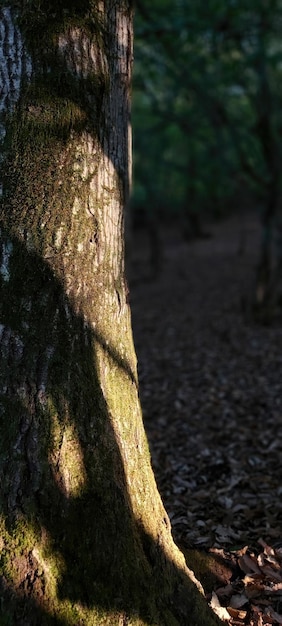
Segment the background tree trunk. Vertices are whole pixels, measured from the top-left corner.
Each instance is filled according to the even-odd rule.
[[[123,229],[123,208],[127,200],[129,181],[129,89],[132,39],[130,7],[126,1],[74,2],[49,2],[46,9],[32,2],[23,2],[17,18],[18,3],[1,11],[1,69],[5,82],[1,103],[2,179],[1,223],[1,315],[0,338],[1,357],[0,507],[2,624],[38,625],[51,624],[69,625],[187,624],[212,626],[218,622],[208,608],[183,557],[172,541],[169,521],[162,504],[153,477],[139,403],[136,364],[124,270]]]

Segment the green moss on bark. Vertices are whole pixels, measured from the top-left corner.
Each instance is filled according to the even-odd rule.
[[[123,273],[123,245],[120,240],[125,181],[125,156],[117,160],[125,124],[115,135],[109,91],[116,78],[117,48],[106,50],[106,44],[117,46],[115,24],[109,16],[108,32],[99,27],[102,44],[97,40],[98,19],[96,2],[52,1],[46,6],[36,0],[24,0],[19,4],[21,25],[34,62],[34,72],[30,84],[25,84],[6,136],[3,197],[1,203],[1,241],[12,247],[0,285],[0,310],[4,336],[1,346],[6,349],[1,367],[3,419],[0,424],[1,496],[1,539],[3,546],[1,565],[3,608],[4,618],[18,624],[23,618],[28,626],[126,626],[187,626],[187,614],[193,626],[213,626],[217,623],[189,576],[171,538],[168,522],[157,492],[150,466],[149,451],[142,425],[136,378],[136,362],[132,340]],[[58,36],[67,37],[73,27],[97,41],[105,58],[100,70],[84,76],[75,62],[71,72],[58,53]],[[131,11],[125,2],[118,9]],[[124,101],[125,108],[127,95],[122,81]]]

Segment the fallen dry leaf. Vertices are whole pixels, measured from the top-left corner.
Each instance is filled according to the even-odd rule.
[[[257,574],[261,574],[261,571],[257,563],[257,559],[254,558],[254,557],[247,554],[243,554],[245,555],[240,556],[238,560],[238,563],[243,572],[247,573],[245,574],[253,573]]]
[[[240,610],[230,606],[228,606],[227,609],[228,612],[232,618],[241,620],[245,620],[245,619],[247,615],[247,611],[243,610]]]
[[[261,570],[265,576],[267,578],[272,581],[274,580],[278,582],[282,582],[282,577],[281,573],[276,571],[273,567],[269,566],[266,565],[261,568]]]
[[[221,620],[230,622],[230,615],[225,607],[222,607],[218,598],[218,597],[215,592],[212,592],[212,596],[211,600],[209,604],[212,609]]]
[[[273,547],[268,545],[263,539],[264,538],[259,538],[258,540],[258,544],[262,546],[263,548],[264,553],[269,556],[271,555],[273,556],[275,555],[275,551]]]
[[[239,594],[237,595],[232,595],[231,599],[230,600],[229,606],[235,609],[238,609],[245,605],[248,601],[248,599],[245,594]]]

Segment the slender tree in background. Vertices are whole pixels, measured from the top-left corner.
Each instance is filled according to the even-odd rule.
[[[132,34],[131,27],[131,8],[128,0],[64,0],[45,3],[23,0],[1,8],[0,42],[1,46],[1,223],[0,310],[1,386],[0,459],[1,625],[109,625],[136,624],[212,626],[217,622],[171,536],[170,525],[155,484],[139,405],[136,365],[124,271],[123,248],[123,212],[129,188],[130,136],[128,129]]]

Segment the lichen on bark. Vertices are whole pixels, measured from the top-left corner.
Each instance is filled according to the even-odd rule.
[[[117,626],[124,624],[170,626],[187,623],[187,610],[194,625],[218,623],[208,610],[194,578],[172,540],[170,526],[153,478],[138,396],[137,368],[132,336],[123,257],[123,209],[127,199],[129,181],[128,128],[131,51],[131,6],[124,1],[51,2],[44,6],[37,0],[14,3],[25,39],[26,55],[30,55],[32,71],[21,77],[18,101],[5,110],[5,158],[2,164],[3,194],[1,200],[0,345],[2,356],[0,370],[0,468],[1,558],[2,612],[7,624]]]

